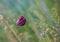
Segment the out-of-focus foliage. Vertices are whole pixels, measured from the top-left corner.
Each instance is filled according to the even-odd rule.
[[[60,42],[60,0],[0,0],[0,42]],[[17,27],[16,22],[19,17],[19,16],[23,15],[25,16],[27,21],[25,25],[26,26],[18,26]]]

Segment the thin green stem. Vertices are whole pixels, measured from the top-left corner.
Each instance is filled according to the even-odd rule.
[[[17,34],[8,23],[9,22],[5,21],[6,24],[13,33],[16,38],[17,38],[19,42],[22,42],[20,36],[18,35]]]

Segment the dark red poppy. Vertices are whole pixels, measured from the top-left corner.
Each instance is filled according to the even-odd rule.
[[[26,22],[26,18],[24,16],[20,16],[19,19],[18,19],[16,24],[19,26],[24,26]]]

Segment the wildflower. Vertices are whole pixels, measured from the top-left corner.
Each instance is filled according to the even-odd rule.
[[[22,16],[17,20],[16,24],[19,26],[24,26],[26,22],[26,20],[24,16]]]

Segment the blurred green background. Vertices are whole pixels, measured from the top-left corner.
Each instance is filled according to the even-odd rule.
[[[0,0],[0,42],[60,42],[60,0]],[[27,21],[25,25],[23,26],[17,26],[16,23],[17,19],[22,15],[25,16],[25,17]]]

